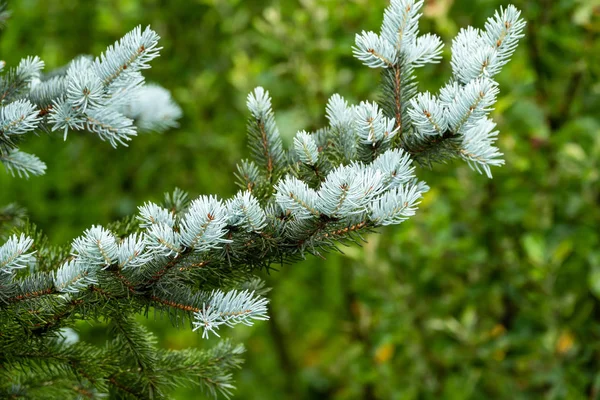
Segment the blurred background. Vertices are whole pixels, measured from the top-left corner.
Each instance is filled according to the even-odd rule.
[[[600,0],[514,0],[528,21],[527,37],[499,78],[501,93],[494,115],[501,131],[499,146],[506,156],[506,167],[493,169],[493,181],[473,172],[462,162],[417,171],[431,186],[416,217],[403,224],[368,236],[368,244],[328,256],[326,260],[310,259],[264,277],[272,288],[271,321],[248,328],[225,329],[221,333],[247,345],[246,364],[236,375],[239,399],[284,399],[543,398],[595,399],[600,397],[600,55]],[[29,54],[41,56],[49,69],[59,67],[78,54],[97,54],[138,24],[151,25],[162,37],[162,53],[145,76],[171,90],[184,112],[181,127],[161,135],[141,135],[127,148],[112,149],[108,144],[86,134],[71,134],[66,144],[58,133],[29,140],[22,148],[38,155],[48,164],[47,176],[21,181],[0,170],[0,205],[18,201],[54,243],[67,243],[93,224],[104,224],[132,213],[146,200],[161,200],[163,192],[179,187],[195,195],[213,193],[226,197],[235,193],[232,174],[237,161],[248,155],[245,145],[246,94],[259,84],[271,91],[280,130],[288,144],[297,130],[323,126],[326,100],[337,91],[352,102],[376,98],[379,76],[350,56],[355,32],[379,29],[386,0],[21,0],[8,2],[12,15],[0,38],[0,54],[10,67]],[[427,0],[420,30],[436,32],[449,44],[459,28],[471,24],[482,26],[504,0]],[[174,348],[213,345],[192,332],[174,329],[167,321],[151,319],[147,322],[159,336],[159,345]],[[448,45],[443,64],[418,71],[421,90],[435,90],[450,77]],[[181,388],[176,398],[198,398],[199,393]],[[82,329],[83,340],[93,334]]]

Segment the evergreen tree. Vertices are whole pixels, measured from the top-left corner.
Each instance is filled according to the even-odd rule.
[[[382,69],[381,101],[365,101],[353,106],[337,94],[331,97],[325,110],[330,125],[315,132],[298,132],[290,149],[284,149],[268,92],[259,87],[248,96],[248,131],[251,159],[240,162],[235,176],[241,189],[231,200],[205,195],[191,201],[180,189],[166,195],[162,204],[146,203],[139,208],[139,214],[105,227],[93,225],[67,247],[50,246],[46,238],[31,224],[22,223],[24,213],[15,205],[0,210],[0,232],[7,238],[0,248],[0,393],[5,397],[54,398],[102,397],[108,394],[120,398],[163,398],[177,384],[196,384],[212,395],[232,393],[231,370],[240,366],[243,347],[226,341],[211,349],[176,351],[157,349],[152,334],[133,319],[136,314],[154,311],[168,316],[174,326],[189,327],[205,336],[223,334],[222,328],[268,319],[266,289],[257,274],[273,265],[293,262],[309,254],[320,255],[349,243],[360,243],[363,234],[381,226],[399,224],[412,216],[428,186],[416,178],[414,163],[427,166],[457,158],[466,160],[473,169],[491,177],[491,167],[502,165],[500,150],[494,146],[497,133],[489,116],[499,91],[493,79],[514,53],[525,24],[514,6],[499,10],[482,29],[463,28],[452,43],[452,79],[436,94],[418,92],[414,69],[440,61],[443,47],[438,36],[419,33],[418,22],[423,1],[393,0],[385,12],[380,34],[365,31],[356,36],[354,55],[368,67]],[[18,174],[38,174],[44,171],[38,159],[28,155],[19,162],[17,145],[25,133],[43,129],[70,131],[89,129],[114,145],[125,143],[135,133],[134,120],[140,129],[163,129],[173,126],[180,112],[163,89],[144,85],[140,72],[158,52],[156,33],[137,28],[96,59],[78,58],[62,70],[44,77],[39,73],[43,63],[34,57],[25,59],[3,79],[1,148],[3,164]],[[106,322],[112,339],[102,348],[79,341],[72,328],[79,320]]]

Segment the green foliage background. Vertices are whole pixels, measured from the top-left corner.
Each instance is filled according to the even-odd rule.
[[[221,332],[247,345],[246,365],[237,375],[238,399],[318,398],[351,399],[474,398],[600,398],[600,113],[600,2],[596,0],[514,0],[529,22],[527,38],[499,78],[502,94],[494,115],[501,131],[500,148],[506,153],[507,166],[495,170],[491,181],[470,171],[465,165],[441,165],[417,173],[432,186],[415,218],[402,225],[368,237],[368,245],[280,269],[266,278],[272,288],[271,322]],[[96,0],[25,0],[8,2],[13,15],[0,37],[0,55],[11,66],[30,53],[44,58],[48,69],[58,67],[79,53],[97,53],[138,24],[150,24],[162,37],[163,52],[146,76],[171,90],[185,112],[180,128],[161,135],[142,135],[128,147],[115,150],[93,136],[72,134],[66,144],[59,135],[43,135],[22,147],[42,157],[49,167],[47,176],[21,181],[0,171],[0,205],[15,201],[27,208],[32,221],[41,226],[55,243],[66,243],[92,224],[107,222],[132,213],[146,200],[157,200],[177,186],[195,195],[211,192],[226,197],[234,193],[232,173],[238,160],[245,156],[245,95],[258,84],[272,93],[279,128],[289,144],[295,131],[323,126],[327,98],[337,91],[352,101],[375,98],[379,75],[350,57],[355,32],[379,28],[386,0]],[[428,0],[421,28],[439,33],[448,44],[461,26],[482,24],[504,0]],[[211,345],[197,334],[172,328],[166,320],[147,322],[160,336],[160,345],[175,348]],[[448,46],[443,64],[420,72],[420,89],[436,90],[449,76]],[[85,340],[97,340],[101,327],[81,327]],[[180,390],[177,398],[197,398],[197,392]]]

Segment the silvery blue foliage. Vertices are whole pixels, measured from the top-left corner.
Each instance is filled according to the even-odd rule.
[[[453,74],[457,81],[464,84],[485,74],[485,71],[489,71],[488,67],[494,57],[495,51],[494,47],[487,44],[485,39],[481,35],[481,30],[471,27],[461,29],[461,30],[453,41],[452,46],[452,57],[451,62]]]
[[[332,128],[345,130],[350,128],[354,120],[353,111],[346,100],[338,94],[334,94],[329,101],[326,108],[326,114]]]
[[[90,285],[98,283],[96,276],[96,270],[92,264],[74,259],[63,264],[54,274],[54,285],[57,291],[63,293],[69,293],[73,294],[85,289]]]
[[[148,26],[142,31],[141,26],[138,26],[113,45],[109,46],[105,52],[95,59],[93,66],[94,72],[102,79],[104,84],[109,86],[112,93],[116,92],[123,88],[127,88],[130,85],[131,77],[136,81],[139,71],[150,68],[149,63],[152,59],[158,57],[160,48],[158,45],[159,35]]]
[[[370,32],[364,32],[356,37],[356,45],[354,55],[366,65],[372,68],[382,67],[392,69],[399,64],[415,68],[421,67],[427,64],[440,62],[443,45],[441,40],[437,35],[429,34],[419,36],[418,21],[421,16],[419,12],[423,5],[423,1],[405,0],[392,0],[390,6],[386,9],[380,35]]]
[[[271,99],[269,95],[268,91],[261,87],[257,87],[254,91],[248,95],[247,104],[248,108],[251,113],[253,117],[259,120],[264,120],[272,113],[271,104]]]
[[[440,138],[453,141],[450,152],[446,147],[445,156],[453,153],[455,157],[465,159],[473,169],[491,177],[491,166],[503,165],[502,154],[494,145],[498,134],[493,129],[495,125],[490,120],[490,115],[499,93],[498,84],[492,79],[510,59],[523,35],[525,23],[520,17],[520,11],[511,5],[497,12],[493,18],[488,19],[483,30],[470,27],[462,29],[453,41],[451,63],[454,77],[440,90],[439,97],[427,92],[415,95],[410,101],[410,107],[407,111],[413,130],[406,138],[409,149],[418,152],[422,149],[435,149],[434,143],[440,143]]]
[[[202,196],[192,202],[188,211],[183,218],[181,224],[181,235],[182,243],[187,247],[193,249],[197,252],[204,252],[219,247],[223,243],[229,242],[224,237],[226,233],[226,227],[228,219],[227,214],[227,208],[222,201],[213,196]]]
[[[33,244],[33,240],[23,234],[18,236],[16,235],[11,236],[0,248],[0,271],[6,273],[11,273],[16,269],[25,268],[30,266],[35,263],[34,252],[29,252]]]
[[[316,206],[320,213],[336,218],[343,217],[356,212],[360,210],[363,196],[359,173],[360,166],[356,165],[351,166],[340,166],[330,173],[322,184],[318,192],[318,201]]]
[[[8,104],[0,109],[0,130],[4,136],[21,135],[35,129],[39,120],[35,107],[29,100],[21,99]]]
[[[207,301],[202,304],[202,308],[194,314],[193,330],[203,329],[203,337],[207,338],[210,332],[218,336],[217,331],[221,325],[232,326],[237,324],[252,325],[255,320],[268,320],[267,309],[268,300],[265,298],[247,290],[239,291],[234,290],[226,293],[222,291],[218,290],[212,292]]]
[[[53,125],[52,130],[63,130],[64,134],[64,139],[66,140],[69,130],[81,130],[85,129],[86,120],[84,116],[76,109],[64,98],[60,98],[52,101],[52,112],[48,117],[48,121]]]
[[[356,148],[354,128],[354,120],[355,114],[354,110],[343,97],[338,94],[334,94],[329,100],[326,109],[326,115],[330,125],[332,133],[332,140],[334,149],[339,155],[345,159],[353,159],[355,154]]]
[[[296,154],[300,161],[308,165],[314,166],[318,160],[318,149],[315,140],[305,131],[300,131],[294,139],[294,147]]]
[[[30,174],[35,176],[45,174],[46,166],[36,155],[29,154],[16,149],[10,149],[4,155],[0,155],[0,159],[9,173],[27,178]]]
[[[44,67],[44,63],[39,57],[35,56],[28,56],[20,61],[16,69],[16,76],[18,80],[26,81],[30,83],[40,78],[41,71]]]
[[[490,166],[499,166],[504,164],[504,160],[500,158],[503,154],[493,144],[497,138],[498,131],[495,131],[496,124],[490,119],[484,118],[481,122],[468,128],[464,133],[462,138],[461,157],[467,161],[472,168],[481,173],[483,172],[490,178],[492,177],[491,173]]]
[[[156,223],[147,228],[145,234],[146,248],[153,254],[158,257],[162,256],[167,257],[172,255],[177,256],[181,253],[182,249],[181,240],[181,236],[179,232],[174,231],[172,227],[164,223]]]
[[[417,206],[422,195],[422,189],[417,185],[411,184],[397,187],[387,192],[372,202],[371,207],[371,212],[370,217],[376,224],[385,226],[386,225],[399,224],[415,214]]]
[[[138,88],[130,101],[122,108],[122,112],[130,118],[134,119],[139,130],[144,131],[148,131],[163,132],[169,129],[178,127],[178,121],[181,117],[182,113],[180,108],[173,100],[169,91],[155,84],[147,84]]]
[[[489,18],[485,25],[485,30],[483,33],[487,40],[488,45],[496,48],[497,53],[493,72],[489,72],[491,76],[499,72],[501,67],[505,65],[510,59],[517,47],[520,40],[524,37],[523,30],[527,24],[521,17],[521,13],[514,5],[510,5],[505,8],[503,7],[496,11],[493,18]]]
[[[439,36],[431,34],[426,34],[415,39],[414,45],[410,47],[410,51],[406,56],[406,62],[416,68],[424,66],[433,63],[437,63],[442,59],[441,55],[443,48],[443,44]]]
[[[121,241],[118,246],[118,266],[123,269],[132,268],[138,268],[152,260],[152,256],[146,250],[146,242],[141,234],[134,233],[128,236]]]
[[[381,171],[384,180],[384,184],[391,188],[397,187],[409,182],[415,178],[415,168],[412,164],[412,161],[409,154],[401,149],[394,149],[384,153],[375,159],[372,164],[372,168]]]
[[[276,192],[275,197],[277,203],[282,209],[291,213],[297,219],[306,219],[315,216],[319,217],[319,212],[316,207],[318,198],[316,191],[311,188],[304,182],[292,176],[287,176],[278,183],[275,187]]]
[[[93,71],[91,67],[92,61],[84,57],[82,57],[73,61],[68,69],[65,81],[67,85],[67,93],[66,98],[73,109],[78,110],[85,114],[87,106],[92,107],[99,106],[103,103],[104,93],[104,88],[101,80]]]
[[[64,79],[67,90],[67,94],[55,102],[56,106],[51,109],[49,119],[53,124],[52,130],[64,129],[65,137],[68,131],[85,129],[97,133],[102,140],[106,140],[114,146],[123,145],[137,134],[132,118],[124,113],[121,109],[139,98],[138,91],[145,80],[140,72],[149,67],[149,62],[158,56],[158,35],[148,27],[144,31],[138,26],[94,60],[83,56],[71,62]],[[137,115],[142,110],[137,109]],[[154,104],[146,100],[148,104]]]
[[[269,183],[273,183],[280,176],[276,173],[281,170],[286,161],[286,156],[284,151],[282,142],[271,106],[271,99],[268,92],[261,87],[257,87],[253,92],[248,95],[247,101],[247,105],[252,117],[249,121],[248,126],[250,139],[251,151],[258,166],[266,172],[266,177]]]
[[[496,102],[496,97],[499,91],[496,82],[486,78],[477,78],[459,89],[455,96],[453,101],[449,103],[445,111],[446,121],[449,127],[456,133],[463,133],[463,130],[476,124],[482,120],[492,109],[493,104]]]
[[[249,232],[259,232],[266,226],[266,213],[261,207],[259,201],[248,191],[240,192],[232,199],[226,202],[228,217],[228,224],[232,226],[239,226]]]
[[[83,236],[76,238],[73,242],[72,247],[74,256],[83,263],[92,266],[106,268],[118,259],[118,246],[115,236],[108,230],[101,226],[94,226],[84,232]]]
[[[397,55],[396,48],[386,40],[375,33],[363,31],[362,33],[356,35],[356,45],[354,48],[354,55],[367,66],[373,68],[386,68],[391,67],[394,63]]]
[[[413,44],[416,39],[418,32],[418,22],[421,15],[419,12],[423,4],[422,0],[417,1],[411,0],[392,0],[389,7],[385,11],[381,31],[381,36],[396,48],[404,52],[407,48]]]
[[[42,175],[45,171],[45,166],[37,157],[18,152],[18,146],[25,133],[42,130],[61,131],[65,139],[69,132],[86,130],[97,134],[100,139],[109,142],[112,146],[125,145],[137,134],[138,129],[145,131],[161,131],[177,126],[177,120],[181,115],[181,111],[171,98],[169,92],[155,85],[144,85],[144,78],[141,72],[149,67],[149,62],[158,56],[158,35],[148,27],[143,30],[138,26],[95,59],[86,56],[76,58],[63,71],[47,77],[41,73],[44,63],[37,57],[29,57],[22,60],[17,67],[0,78],[0,93],[3,100],[0,109],[0,160],[10,173],[21,176]]]
[[[499,73],[504,65],[509,61],[517,46],[520,39],[524,36],[522,32],[525,26],[525,21],[520,18],[521,13],[514,6],[510,5],[496,12],[493,18],[489,18],[485,25],[485,30],[469,27],[461,30],[452,43],[452,65],[455,78],[463,84],[467,83],[482,76],[490,78]]]
[[[395,122],[394,118],[388,118],[384,116],[382,111],[377,103],[373,102],[361,102],[355,109],[355,122],[354,124],[355,130],[361,144],[373,145],[379,142],[389,143],[398,131],[395,127]]]
[[[136,131],[133,120],[113,109],[109,108],[97,108],[88,110],[85,117],[86,125],[86,129],[97,134],[101,139],[109,142],[114,148],[118,145],[122,145],[126,146],[129,141],[136,135]]]
[[[415,154],[416,158],[428,164],[433,159],[452,156],[467,159],[474,169],[491,176],[490,166],[501,165],[500,153],[494,144],[496,136],[489,131],[487,120],[495,102],[498,91],[497,85],[492,79],[510,59],[523,35],[525,23],[520,16],[520,12],[512,5],[501,9],[486,22],[484,30],[469,27],[461,30],[453,42],[451,63],[454,77],[440,92],[439,97],[428,93],[417,94],[413,83],[412,70],[430,63],[440,62],[443,45],[439,37],[431,34],[419,35],[418,22],[421,16],[422,0],[393,0],[386,10],[380,36],[372,32],[364,32],[356,37],[355,56],[366,65],[373,68],[383,68],[391,71],[387,78],[386,107],[395,109],[386,116],[396,118],[395,128],[403,127],[399,133],[403,146]],[[373,139],[373,131],[365,121],[376,123],[380,120],[366,102],[357,107],[362,114],[362,125],[354,125],[363,140]],[[446,146],[443,141],[457,139],[458,147]],[[468,141],[464,136],[471,131]],[[337,110],[341,110],[337,101]]]
[[[365,166],[360,163],[354,163],[347,166],[340,166],[328,175],[321,187],[318,193],[319,199],[317,206],[321,213],[333,218],[344,218],[353,214],[364,212],[371,201],[375,197],[385,189],[382,171]]]
[[[151,202],[147,202],[142,206],[139,207],[139,214],[136,218],[141,221],[140,226],[144,228],[148,228],[155,224],[164,224],[172,228],[175,224],[175,217],[172,212],[163,207],[161,207],[156,204]]]
[[[412,120],[416,133],[422,136],[442,135],[446,132],[448,123],[445,117],[445,110],[443,106],[438,100],[435,95],[434,96],[427,92],[419,94],[412,99],[411,100],[411,107],[408,112]]]

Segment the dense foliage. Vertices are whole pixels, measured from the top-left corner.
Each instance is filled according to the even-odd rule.
[[[272,322],[258,328],[246,342],[249,348],[248,364],[239,378],[240,398],[277,398],[286,390],[293,395],[330,394],[342,398],[424,394],[463,397],[474,395],[543,394],[560,397],[596,396],[598,287],[597,176],[598,141],[597,96],[597,16],[589,3],[541,2],[522,4],[529,25],[526,51],[517,52],[517,61],[498,77],[505,94],[494,113],[504,134],[499,143],[508,163],[489,182],[455,167],[435,166],[432,172],[418,171],[434,189],[425,196],[421,214],[409,225],[371,237],[364,251],[347,250],[345,255],[282,269],[272,280]],[[71,2],[13,6],[13,19],[0,44],[8,63],[14,65],[22,55],[19,47],[26,37],[32,52],[57,67],[77,54],[114,39],[137,23],[152,23],[162,36],[169,67],[151,71],[152,78],[173,90],[186,115],[181,131],[168,138],[148,136],[134,142],[128,153],[96,151],[102,145],[78,138],[56,145],[42,137],[31,149],[55,146],[49,176],[33,185],[2,178],[2,203],[18,199],[54,241],[66,242],[90,225],[132,212],[136,205],[177,185],[194,192],[234,193],[228,175],[243,149],[243,97],[256,83],[271,88],[283,133],[290,140],[296,129],[322,125],[322,104],[337,90],[350,99],[375,98],[373,82],[379,78],[347,57],[354,31],[377,27],[384,4],[355,3],[340,11],[336,2],[278,2],[271,5],[221,1],[205,5],[174,2],[144,7],[132,1],[72,7]],[[468,21],[479,26],[498,4],[436,1],[425,8],[429,23],[448,41]],[[446,78],[441,68],[422,71],[424,89],[434,89]],[[162,344],[187,347],[194,338],[182,333],[180,337],[164,336]],[[55,22],[74,13],[74,25],[65,26]],[[114,158],[123,158],[121,165],[106,169]],[[203,15],[203,24],[196,24],[196,15]],[[278,359],[264,357],[265,352],[278,355]],[[210,168],[217,162],[225,168]]]

